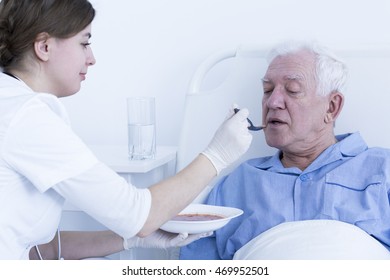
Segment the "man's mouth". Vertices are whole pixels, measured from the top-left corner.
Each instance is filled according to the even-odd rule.
[[[267,126],[270,125],[282,125],[287,123],[285,122],[280,119],[275,118],[271,118],[267,120]]]

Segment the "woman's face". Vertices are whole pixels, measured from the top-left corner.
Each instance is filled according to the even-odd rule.
[[[44,64],[46,83],[46,91],[55,95],[58,97],[63,97],[75,94],[80,90],[81,82],[85,80],[88,68],[96,63],[89,41],[91,36],[91,25],[88,25],[86,28],[74,36],[66,39],[62,39],[52,38],[52,42],[48,45],[49,51],[49,59]]]

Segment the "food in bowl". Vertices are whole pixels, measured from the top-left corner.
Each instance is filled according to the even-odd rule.
[[[208,221],[213,220],[224,219],[225,217],[220,215],[212,214],[203,214],[193,213],[195,214],[189,213],[185,213],[187,214],[179,214],[175,216],[172,220],[177,221]]]

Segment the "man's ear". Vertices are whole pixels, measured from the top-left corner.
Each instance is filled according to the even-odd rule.
[[[329,103],[328,104],[328,108],[327,112],[325,116],[325,123],[334,122],[336,122],[335,121],[339,115],[343,107],[344,101],[344,95],[339,92],[334,92],[329,95],[328,99]]]
[[[34,51],[38,59],[42,61],[47,61],[49,58],[49,49],[50,51],[49,44],[51,39],[48,33],[44,32],[39,34],[38,34],[35,40],[34,45]]]

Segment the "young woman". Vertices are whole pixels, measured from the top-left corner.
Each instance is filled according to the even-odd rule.
[[[247,110],[240,110],[237,114],[233,114],[223,123],[206,149],[186,168],[174,176],[147,189],[138,189],[128,184],[119,176],[98,160],[70,128],[66,111],[57,98],[71,95],[79,91],[81,82],[85,80],[89,66],[96,64],[90,45],[91,25],[96,12],[87,0],[1,0],[0,5],[0,65],[4,71],[0,75],[0,259],[55,258],[59,257],[75,259],[107,255],[131,247],[147,247],[164,248],[184,245],[202,236],[189,236],[185,233],[177,235],[162,232],[158,228],[192,201],[218,172],[241,156],[250,145],[251,137],[247,129]],[[98,232],[57,232],[63,204],[65,199],[71,202],[103,224],[111,230]]]

